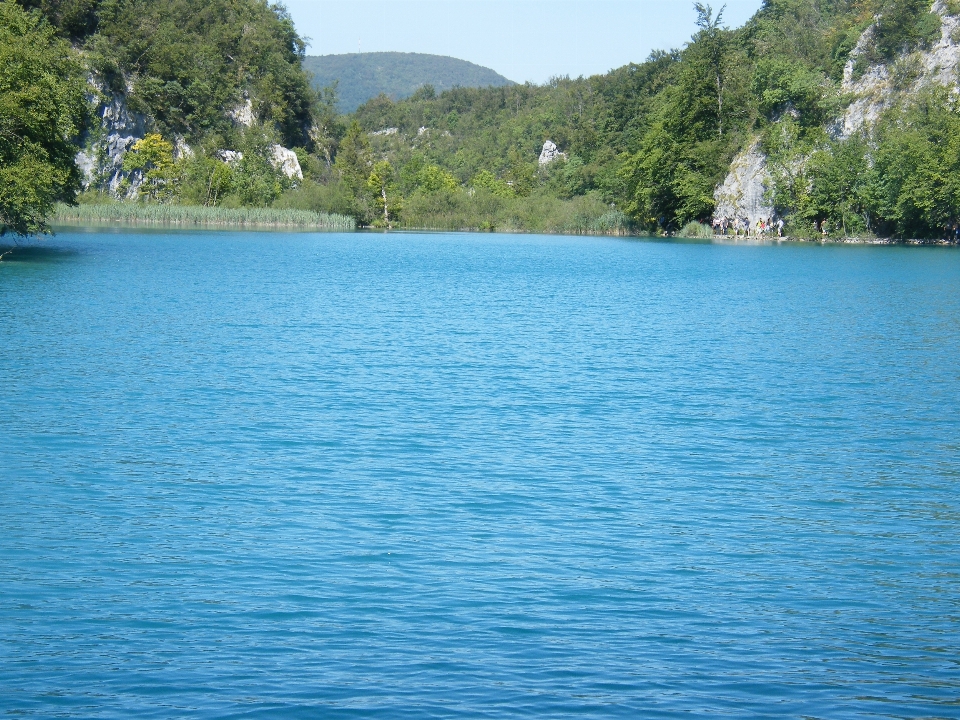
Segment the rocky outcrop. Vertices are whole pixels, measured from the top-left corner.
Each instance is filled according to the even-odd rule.
[[[557,145],[550,140],[547,140],[544,144],[539,159],[539,165],[542,167],[548,165],[558,159],[566,159],[567,157],[566,153],[559,151]]]
[[[759,141],[755,141],[735,158],[724,182],[715,192],[716,209],[714,217],[732,220],[746,220],[751,228],[760,220],[774,217],[774,209],[768,198],[768,193],[772,185],[772,179],[767,164],[767,156],[760,150]]]
[[[279,145],[272,145],[269,158],[274,169],[282,171],[289,179],[303,180],[302,170],[295,152]],[[235,167],[242,161],[244,156],[242,152],[223,149],[215,152],[215,157],[231,167]]]
[[[146,118],[129,110],[124,96],[113,93],[95,78],[91,78],[89,82],[90,90],[88,96],[96,126],[82,151],[77,154],[76,161],[84,176],[84,190],[95,184],[105,185],[116,195],[126,177],[123,169],[123,157],[133,144],[144,137],[146,129]],[[134,176],[129,184],[129,192],[135,194],[140,180]]]
[[[174,161],[178,161],[194,157],[194,150],[188,145],[183,137],[178,136],[174,138],[173,157]]]
[[[233,166],[239,163],[243,158],[243,153],[241,152],[229,150],[218,150],[215,154],[216,158],[228,165]]]
[[[279,145],[274,145],[272,148],[271,163],[275,169],[282,171],[289,179],[303,180],[303,175],[302,170],[297,156],[295,152]]]
[[[245,98],[244,101],[235,107],[227,111],[227,116],[232,120],[235,125],[248,128],[253,126],[255,121],[252,100],[249,98]]]
[[[90,88],[88,98],[94,119],[94,127],[83,150],[76,155],[76,162],[82,173],[84,190],[94,186],[106,189],[116,196],[135,198],[143,181],[142,173],[135,171],[129,174],[123,170],[124,156],[149,130],[149,120],[144,116],[130,111],[124,95],[113,92],[93,76],[88,80]],[[279,145],[273,145],[270,149],[269,159],[274,168],[281,171],[291,180],[303,180],[303,174],[296,152]],[[226,114],[237,124],[249,127],[254,121],[251,101],[247,99],[244,103]],[[173,159],[177,161],[193,157],[194,152],[184,138],[178,136],[173,138]],[[230,165],[236,165],[243,157],[242,153],[230,150],[222,150],[217,153],[218,159]]]
[[[941,16],[941,35],[939,41],[927,50],[904,56],[891,63],[874,65],[858,73],[858,64],[869,49],[874,39],[875,25],[864,31],[846,63],[841,91],[850,101],[843,113],[829,129],[834,138],[847,138],[876,124],[884,112],[928,85],[935,84],[952,88],[954,93],[959,93],[960,49],[960,18],[950,15],[946,0],[936,0],[930,9]],[[753,227],[760,218],[774,217],[774,209],[768,199],[772,180],[767,164],[767,159],[755,141],[751,146],[736,157],[724,182],[715,192],[715,218],[747,219]]]
[[[874,25],[864,32],[846,63],[841,91],[853,99],[831,133],[836,137],[845,138],[876,124],[883,112],[894,106],[902,95],[912,95],[927,85],[936,84],[957,89],[960,52],[960,18],[950,15],[945,0],[937,0],[930,9],[941,17],[941,36],[938,42],[926,51],[920,51],[897,59],[894,63],[870,66],[861,75],[856,72],[858,63],[873,41]]]

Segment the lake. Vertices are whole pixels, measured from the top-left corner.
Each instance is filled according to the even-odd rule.
[[[21,716],[105,718],[740,717],[960,717],[960,251],[951,248],[744,246],[591,238],[450,234],[325,234],[71,231],[26,247],[0,263],[0,476],[0,711]]]

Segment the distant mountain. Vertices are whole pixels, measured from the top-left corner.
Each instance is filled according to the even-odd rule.
[[[313,76],[314,85],[319,89],[339,80],[339,111],[351,113],[368,100],[382,93],[396,100],[408,98],[424,85],[432,85],[437,93],[456,87],[497,87],[516,84],[492,70],[469,62],[450,57],[414,53],[380,52],[306,57],[302,67]]]

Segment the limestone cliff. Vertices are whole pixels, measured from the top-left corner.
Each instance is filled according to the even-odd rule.
[[[152,118],[130,110],[125,94],[113,92],[93,74],[88,80],[89,90],[87,97],[91,107],[93,125],[82,150],[76,155],[76,162],[83,175],[84,190],[94,187],[101,188],[122,199],[137,197],[143,176],[139,171],[127,172],[123,169],[124,156],[138,140],[142,139],[154,125]],[[289,179],[303,180],[303,173],[295,152],[280,145],[272,145],[268,159],[275,169],[282,171]],[[255,124],[251,99],[246,98],[243,104],[224,113],[239,127],[251,127]],[[183,137],[177,136],[168,139],[174,144],[174,160],[192,157],[195,153]],[[225,148],[218,155],[222,161],[230,163],[243,155]]]
[[[771,186],[771,177],[767,165],[767,158],[760,148],[759,141],[755,141],[735,158],[725,181],[715,192],[716,207],[715,217],[730,220],[746,220],[750,227],[754,227],[759,220],[774,217],[774,209],[768,198],[768,191]]]
[[[927,50],[915,52],[896,59],[893,63],[872,65],[858,76],[857,64],[871,41],[874,30],[873,25],[865,31],[846,63],[841,92],[852,99],[834,129],[834,134],[839,137],[848,137],[875,124],[884,111],[894,106],[901,98],[910,96],[927,86],[934,84],[952,88],[956,93],[960,63],[960,18],[948,14],[947,4],[942,0],[933,3],[932,11],[941,16],[941,36],[938,42]]]
[[[904,55],[889,63],[875,64],[858,73],[858,62],[866,53],[873,39],[876,26],[870,26],[864,31],[846,63],[840,92],[848,101],[842,113],[827,130],[834,138],[846,138],[876,124],[883,112],[932,84],[952,88],[953,93],[960,93],[958,87],[960,64],[960,17],[950,15],[945,0],[935,0],[931,10],[941,16],[941,38],[928,49]],[[735,158],[724,182],[715,192],[716,207],[715,218],[748,218],[753,225],[760,217],[772,217],[775,211],[768,197],[772,179],[758,141],[754,141]]]
[[[148,124],[146,118],[129,110],[124,96],[113,93],[95,77],[90,77],[88,99],[91,107],[94,126],[83,149],[78,153],[76,161],[84,177],[83,183],[85,190],[96,184],[107,189],[114,194],[118,193],[122,182],[126,176],[122,168],[124,155],[138,140],[144,137]],[[133,178],[130,184],[134,193],[139,184],[138,178]]]

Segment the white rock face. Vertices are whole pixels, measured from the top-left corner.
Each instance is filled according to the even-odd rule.
[[[237,125],[245,127],[252,127],[255,120],[253,110],[252,99],[246,98],[243,103],[232,109],[227,111],[228,117]]]
[[[123,96],[114,95],[109,89],[91,77],[88,82],[92,90],[87,96],[92,108],[93,114],[100,125],[102,133],[76,156],[76,161],[84,176],[83,189],[87,189],[100,178],[115,195],[125,177],[122,167],[124,154],[145,135],[145,118],[129,110]],[[130,178],[130,194],[134,196],[142,179],[137,175]]]
[[[398,134],[399,130],[398,128],[388,128],[369,133],[374,136],[389,136]]]
[[[716,204],[715,217],[731,220],[746,220],[752,229],[760,219],[774,218],[774,209],[767,199],[767,193],[772,185],[772,179],[767,166],[767,158],[760,150],[759,141],[755,141],[752,145],[736,157],[731,165],[730,171],[723,184],[714,193]]]
[[[215,154],[218,159],[227,164],[233,166],[240,162],[244,157],[242,152],[240,152],[229,150],[218,150]]]
[[[937,0],[932,7],[933,11],[940,15],[942,20],[941,35],[940,41],[927,52],[922,53],[922,61],[924,65],[924,75],[927,81],[946,86],[957,85],[957,71],[960,66],[960,45],[954,39],[960,37],[960,18],[948,15],[947,3],[943,0]]]
[[[549,140],[544,143],[539,159],[539,165],[542,167],[547,165],[559,158],[567,159],[566,153],[560,152],[556,144]]]
[[[174,141],[173,156],[174,161],[179,161],[182,159],[188,159],[194,157],[194,152],[190,146],[188,145],[183,137],[177,136]]]
[[[879,119],[882,113],[894,105],[898,98],[896,79],[889,65],[870,66],[859,79],[854,80],[854,71],[857,59],[865,52],[873,38],[874,27],[870,26],[862,35],[845,66],[842,92],[854,98],[835,128],[833,134],[838,137],[847,138],[865,128],[872,127]],[[911,79],[907,86],[899,88],[899,92],[911,94],[928,85],[933,84],[956,88],[960,63],[960,45],[953,38],[960,38],[960,18],[949,16],[945,0],[936,0],[930,9],[941,16],[941,39],[927,51],[916,53],[900,60],[901,64],[913,64],[916,77]]]
[[[271,163],[275,168],[280,170],[289,178],[303,180],[302,170],[295,152],[279,145],[273,145],[272,150]]]

